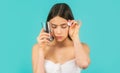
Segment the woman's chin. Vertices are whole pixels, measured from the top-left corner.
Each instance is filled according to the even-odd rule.
[[[64,42],[66,39],[57,39],[56,41],[60,43]]]
[[[63,40],[55,40],[58,42],[63,42]]]

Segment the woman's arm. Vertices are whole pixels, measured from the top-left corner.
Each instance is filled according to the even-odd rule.
[[[33,69],[33,73],[45,73],[44,66],[44,55],[42,51],[42,50],[39,49],[38,44],[36,44],[33,46],[32,53],[32,63]]]
[[[87,68],[90,63],[89,52],[89,48],[86,44],[82,44],[79,39],[80,38],[75,38],[73,41],[75,49],[75,54],[76,62],[79,67],[84,69]]]
[[[76,62],[79,67],[84,69],[87,68],[90,62],[89,53],[89,48],[85,43],[84,45],[80,42],[79,37],[79,30],[81,26],[82,23],[80,22],[78,22],[74,20],[70,20],[69,22],[71,23],[69,30],[69,34],[74,44],[75,50],[75,54]]]
[[[33,46],[32,53],[32,60],[33,72],[36,73],[45,73],[44,64],[44,59],[48,49],[47,48],[47,47],[50,43],[50,41],[46,39],[49,39],[49,33],[47,33],[43,30],[45,29],[42,29],[38,37],[37,36],[37,40],[38,44],[36,44]]]

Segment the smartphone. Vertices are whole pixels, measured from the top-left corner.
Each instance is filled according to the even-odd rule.
[[[50,41],[53,41],[53,36],[51,34],[51,30],[49,22],[47,22],[47,25],[48,29],[47,33],[49,33]]]
[[[43,28],[45,32],[49,33],[49,39],[47,40],[53,41],[54,38],[52,37],[51,32],[50,26],[49,22],[45,23],[42,23],[42,28]]]

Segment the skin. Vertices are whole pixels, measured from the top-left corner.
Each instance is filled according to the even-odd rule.
[[[73,59],[75,59],[76,64],[81,68],[85,69],[86,68],[88,67],[90,63],[89,52],[90,52],[89,48],[87,44],[81,42],[78,34],[79,32],[79,31],[81,24],[79,26],[75,20],[71,20],[67,21],[67,20],[58,16],[57,16],[55,17],[49,21],[50,23],[51,30],[51,34],[54,38],[55,39],[51,42],[47,40],[49,38],[49,34],[45,32],[44,31],[42,28],[42,32],[41,30],[40,34],[37,39],[38,43],[33,46],[32,52],[32,56],[33,72],[36,73],[45,73],[44,65],[44,61],[47,60],[49,60],[53,62],[54,63],[59,63],[64,64],[64,63]],[[65,23],[69,22],[73,25],[70,26],[66,26],[66,27],[62,24],[67,24]],[[72,42],[68,37],[69,34],[70,36],[72,40]],[[65,28],[61,27],[64,26]]]

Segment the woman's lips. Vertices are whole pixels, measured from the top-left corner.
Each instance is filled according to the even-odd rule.
[[[56,36],[57,39],[61,39],[63,37],[61,36]]]

